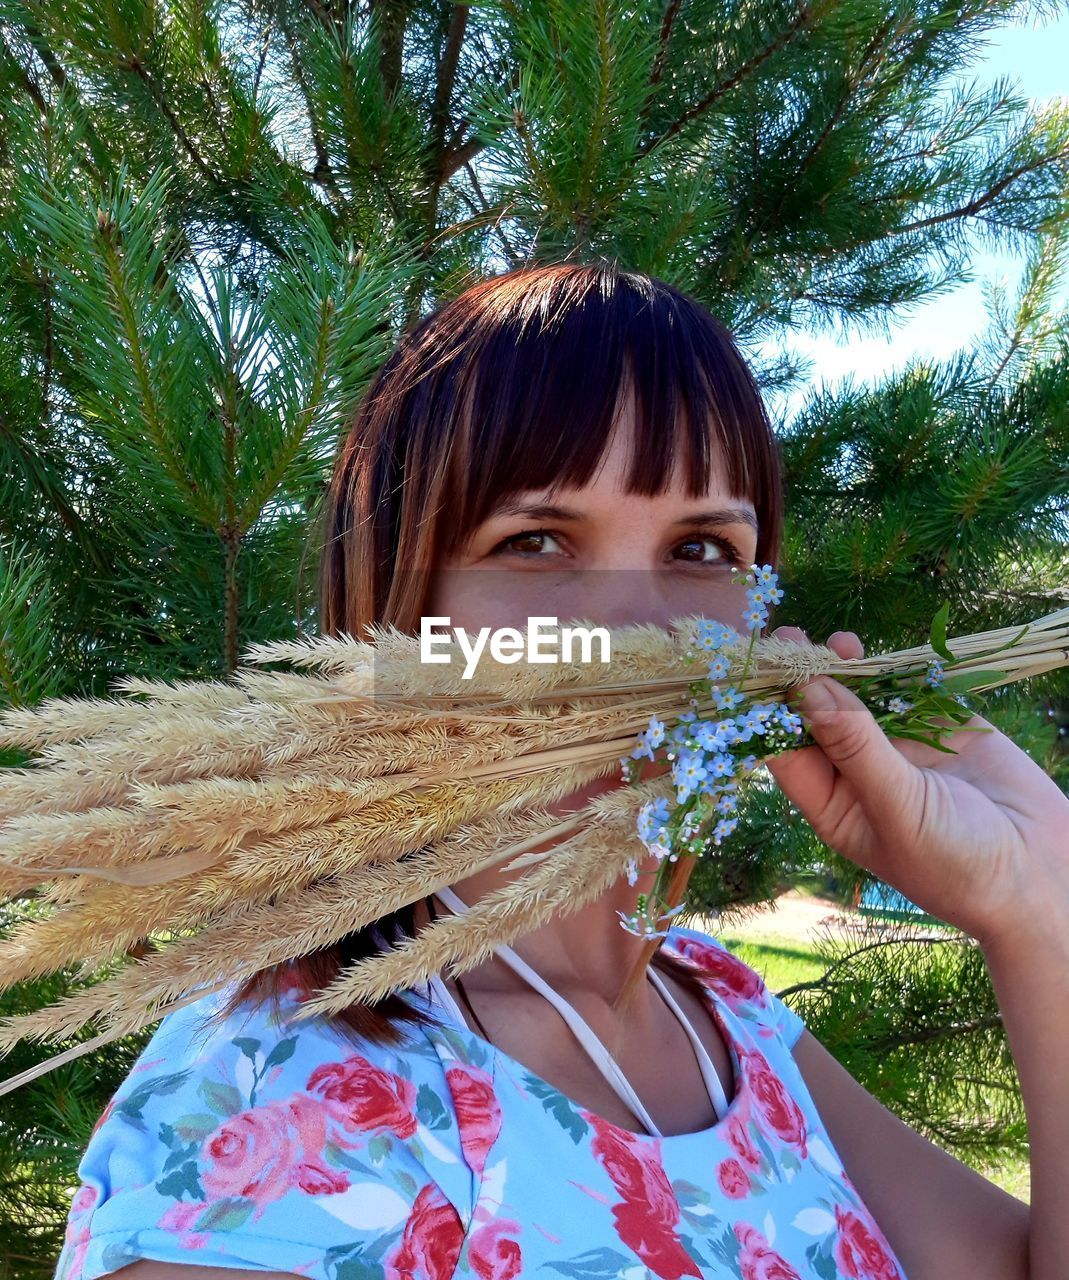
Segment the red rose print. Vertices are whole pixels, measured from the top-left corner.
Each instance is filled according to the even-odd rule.
[[[306,1161],[297,1166],[294,1172],[294,1183],[302,1191],[311,1195],[335,1194],[346,1190],[350,1184],[348,1175],[345,1171],[332,1168],[321,1162],[310,1162]]]
[[[287,1098],[231,1116],[206,1138],[200,1154],[205,1167],[201,1181],[210,1199],[237,1196],[252,1198],[261,1206],[280,1197],[296,1185],[309,1194],[329,1194],[345,1190],[350,1185],[347,1173],[327,1167],[322,1155],[327,1139],[327,1117],[325,1104],[300,1092]]]
[[[422,1187],[415,1200],[400,1242],[384,1260],[386,1280],[446,1280],[454,1274],[464,1237],[464,1229],[460,1216],[433,1182]]]
[[[520,1223],[510,1220],[496,1219],[474,1230],[468,1244],[468,1257],[472,1269],[480,1280],[511,1280],[520,1273],[522,1265],[520,1245],[515,1239],[501,1239],[504,1232],[519,1232]]]
[[[718,1166],[717,1175],[720,1187],[726,1196],[733,1199],[740,1199],[745,1197],[750,1189],[750,1179],[746,1170],[738,1160],[729,1158]]]
[[[618,1236],[622,1242],[632,1249],[655,1276],[670,1280],[679,1280],[684,1276],[701,1277],[701,1272],[684,1249],[672,1225],[666,1225],[650,1213],[651,1206],[635,1201],[624,1201],[613,1207],[613,1215]]]
[[[308,1078],[306,1089],[322,1096],[333,1118],[349,1130],[389,1130],[401,1138],[411,1137],[417,1130],[417,1122],[413,1111],[416,1099],[416,1089],[412,1082],[397,1074],[379,1068],[360,1055],[354,1055],[341,1062],[327,1063],[315,1068]]]
[[[156,1224],[157,1228],[175,1234],[175,1242],[180,1248],[191,1249],[205,1248],[209,1242],[209,1236],[202,1232],[196,1232],[192,1229],[202,1214],[209,1206],[207,1202],[196,1202],[175,1201],[164,1213]]]
[[[657,1206],[665,1220],[675,1222],[679,1215],[679,1207],[655,1149],[648,1144],[636,1141],[636,1135],[589,1113],[587,1118],[595,1130],[595,1136],[591,1144],[592,1152],[606,1170],[618,1191],[624,1198],[646,1202]]]
[[[67,1225],[65,1236],[65,1242],[70,1251],[70,1260],[65,1269],[65,1276],[72,1280],[79,1280],[82,1275],[91,1239],[91,1234],[88,1227],[79,1227],[75,1229],[72,1223]]]
[[[86,1213],[96,1204],[98,1197],[98,1189],[90,1184],[82,1183],[79,1188],[72,1202],[70,1216],[74,1218]]]
[[[902,1280],[900,1270],[888,1253],[882,1240],[858,1214],[837,1205],[835,1210],[838,1233],[834,1249],[835,1261],[840,1271],[851,1280]]]
[[[755,1003],[763,1007],[767,1002],[765,985],[759,974],[726,949],[694,939],[680,938],[675,948],[677,952],[696,964],[710,983],[733,1009],[744,1003]]]
[[[453,1099],[463,1153],[471,1168],[479,1175],[483,1173],[487,1156],[499,1134],[502,1120],[501,1109],[493,1089],[491,1075],[474,1065],[451,1066],[446,1072],[446,1077]]]
[[[588,1112],[581,1113],[595,1131],[590,1150],[605,1169],[623,1201],[612,1208],[618,1237],[660,1278],[676,1280],[685,1275],[700,1277],[701,1273],[680,1242],[676,1230],[680,1215],[680,1208],[655,1150],[637,1140],[635,1135]]]
[[[743,1096],[729,1115],[726,1127],[726,1139],[744,1165],[755,1170],[761,1166],[761,1156],[749,1133],[749,1123],[751,1116],[750,1098]]]
[[[170,1205],[155,1225],[164,1230],[183,1233],[188,1231],[192,1228],[200,1217],[211,1205],[206,1201],[194,1201],[190,1202],[179,1200]]]
[[[802,1280],[795,1268],[773,1249],[761,1233],[748,1224],[735,1223],[734,1232],[741,1246],[739,1257],[739,1273],[742,1280]]]
[[[799,1148],[803,1159],[806,1155],[807,1126],[804,1115],[760,1050],[744,1050],[740,1054],[752,1094],[756,1101],[759,1111],[777,1138]]]
[[[301,1156],[298,1137],[281,1108],[268,1105],[239,1113],[228,1118],[206,1137],[201,1149],[201,1159],[205,1167],[201,1176],[202,1185],[210,1200],[227,1197],[245,1197],[263,1203],[281,1198],[291,1187],[293,1171]]]

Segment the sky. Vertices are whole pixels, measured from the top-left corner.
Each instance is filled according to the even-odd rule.
[[[886,336],[878,332],[847,337],[799,331],[788,337],[786,347],[813,360],[807,387],[793,392],[786,403],[789,408],[798,407],[810,387],[822,383],[831,386],[851,376],[858,382],[876,382],[917,355],[940,359],[964,348],[986,327],[982,282],[1001,280],[1011,289],[1019,278],[1023,259],[1008,251],[997,252],[978,244],[972,262],[973,281],[918,306],[897,321]],[[1063,7],[1063,13],[1040,24],[1009,26],[991,34],[986,54],[964,70],[970,79],[990,83],[1003,76],[1012,80],[1019,92],[1037,104],[1069,93],[1069,8]],[[1061,293],[1069,300],[1069,282],[1065,282]]]

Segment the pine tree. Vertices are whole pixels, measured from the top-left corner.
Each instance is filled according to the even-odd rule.
[[[954,631],[1022,621],[1064,602],[1069,447],[1067,326],[1050,302],[1064,257],[1069,124],[1064,108],[1032,109],[1006,82],[987,88],[955,79],[994,28],[1031,10],[1009,0],[800,0],[541,3],[390,0],[0,0],[0,688],[6,704],[29,705],[48,695],[105,696],[115,675],[225,677],[246,645],[316,629],[306,547],[334,445],[377,364],[413,321],[475,279],[528,261],[614,259],[692,291],[732,328],[770,391],[798,384],[799,369],[760,353],[794,325],[877,323],[961,279],[976,232],[1034,255],[1020,298],[993,297],[990,344],[943,366],[919,364],[880,387],[816,395],[780,426],[788,468],[787,599],[777,623],[800,623],[815,637],[853,628],[872,650],[917,642],[946,598]],[[0,1277],[50,1276],[79,1150],[138,1044],[89,1056],[0,1103]],[[755,798],[729,864],[711,863],[694,879],[694,905],[710,908],[760,900],[790,870],[823,862],[853,875],[772,792]],[[953,1091],[909,1092],[907,1051],[897,1080],[832,1030],[851,1021],[842,984],[828,983],[826,1002],[803,1005],[865,1082],[910,1119],[966,1153],[985,1124]],[[929,972],[888,947],[888,974],[867,981],[882,1036],[938,1026],[947,989],[972,989],[977,1009],[993,1010],[975,957]],[[987,713],[1063,778],[1066,681],[1050,677],[999,696]],[[923,1061],[930,1078],[953,1079],[966,1034],[928,1038]],[[1012,1076],[998,1030],[985,1027],[972,1067],[997,1086]],[[0,1012],[41,1004],[57,991],[40,984],[0,994]],[[919,992],[912,1023],[899,1016],[906,987]],[[6,920],[42,909],[30,899],[4,907]],[[995,1135],[1020,1137],[1016,1112]],[[28,1047],[6,1076],[40,1055]]]

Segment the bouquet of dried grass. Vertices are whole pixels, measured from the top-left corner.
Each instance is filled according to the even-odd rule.
[[[76,965],[88,985],[43,1009],[0,1021],[0,1057],[27,1036],[55,1044],[95,1019],[105,1030],[0,1085],[2,1093],[232,982],[330,943],[487,866],[519,872],[461,916],[445,916],[390,951],[358,961],[298,1008],[294,1017],[326,1015],[426,980],[434,971],[461,974],[541,923],[580,909],[634,869],[643,849],[663,855],[663,878],[623,925],[657,945],[658,926],[679,909],[694,857],[729,836],[738,783],[761,762],[756,754],[732,764],[735,745],[760,733],[763,756],[805,742],[799,720],[777,699],[815,675],[834,675],[862,697],[890,732],[938,743],[939,722],[968,720],[965,696],[1069,664],[1069,608],[1023,626],[945,640],[946,607],[934,621],[929,645],[846,661],[824,646],[757,638],[758,615],[750,638],[702,619],[615,629],[608,663],[484,664],[467,677],[456,664],[427,665],[417,637],[380,627],[367,642],[345,637],[255,646],[229,682],[119,679],[114,699],[57,699],[0,714],[0,746],[26,748],[38,757],[30,767],[0,770],[0,900],[36,892],[41,915],[18,923],[0,945],[0,988]],[[547,807],[590,780],[621,773],[628,782],[562,818]],[[640,757],[653,758],[664,747],[672,771],[643,780]],[[754,566],[758,603],[776,577]],[[133,944],[151,935],[156,947],[136,960],[127,955]],[[749,699],[748,716],[715,717]],[[305,670],[280,672],[258,669],[279,661]]]

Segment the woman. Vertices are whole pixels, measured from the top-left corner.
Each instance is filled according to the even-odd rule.
[[[206,1280],[219,1276],[509,1278],[542,1269],[571,1276],[742,1277],[746,1280],[979,1280],[1054,1280],[1069,1249],[1065,1066],[1069,1056],[1069,801],[1028,757],[1000,733],[949,736],[956,756],[885,736],[862,704],[834,679],[809,683],[801,707],[818,744],[768,760],[773,777],[824,840],[983,944],[1021,1076],[1032,1129],[1032,1211],[899,1121],[859,1085],[749,969],[706,933],[673,925],[624,1014],[614,1001],[643,943],[618,924],[657,869],[652,857],[591,905],[531,932],[458,980],[438,980],[332,1022],[287,1023],[287,1008],[352,961],[480,899],[508,874],[492,867],[350,936],[343,944],[247,983],[222,1007],[210,998],[168,1016],[102,1116],[84,1157],[56,1280]],[[421,616],[449,616],[454,626],[511,625],[534,615],[658,623],[695,611],[737,624],[741,602],[730,571],[778,560],[781,514],[777,445],[753,382],[729,337],[702,306],[661,282],[609,266],[559,265],[510,273],[470,289],[407,334],[370,387],[334,468],[321,563],[321,630],[357,634],[374,619],[417,631]],[[863,653],[858,636],[837,631],[828,642],[844,658]],[[1047,966],[1032,963],[1029,940],[1042,932]],[[573,809],[597,787],[562,801]]]

